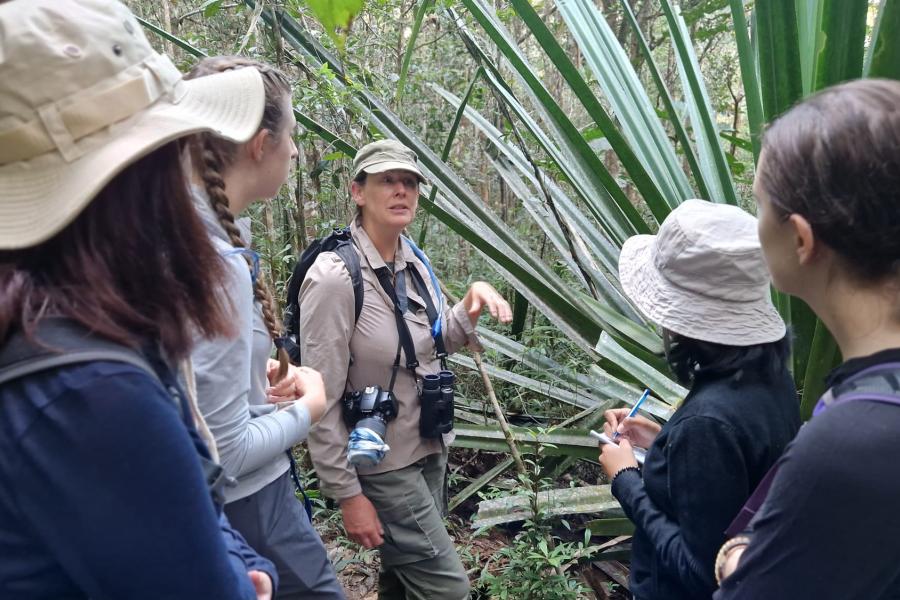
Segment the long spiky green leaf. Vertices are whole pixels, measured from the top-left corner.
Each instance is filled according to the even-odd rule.
[[[711,195],[708,200],[738,205],[738,196],[724,152],[719,141],[718,129],[715,120],[715,114],[711,106],[702,75],[684,19],[668,0],[661,0],[661,5],[665,14],[676,51],[678,67],[699,153],[703,178],[707,188]]]
[[[662,191],[658,188],[624,136],[620,133],[613,120],[570,59],[542,18],[534,9],[528,0],[511,0],[511,4],[571,89],[611,146],[637,189],[657,220],[662,221],[674,205],[670,204]]]

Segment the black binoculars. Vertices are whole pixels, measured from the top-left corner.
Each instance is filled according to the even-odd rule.
[[[454,390],[455,376],[452,371],[444,370],[436,374],[424,375],[420,398],[421,404],[420,429],[420,435],[425,438],[437,438],[443,434],[452,431],[454,418]]]

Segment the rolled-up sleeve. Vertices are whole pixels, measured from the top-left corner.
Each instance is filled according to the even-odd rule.
[[[323,493],[339,501],[360,494],[361,489],[356,472],[348,463],[346,447],[348,432],[341,415],[341,400],[344,395],[350,361],[350,342],[355,326],[354,292],[349,274],[342,260],[334,253],[327,252],[320,255],[307,273],[300,290],[300,340],[302,364],[320,372],[324,379],[327,398],[326,410],[321,420],[311,429],[308,441],[311,457],[321,483]]]
[[[462,301],[455,304],[452,308],[445,309],[444,314],[445,331],[444,333],[445,345],[448,353],[453,353],[466,346],[471,350],[476,351],[482,351],[483,349],[477,337],[475,327],[472,323],[464,306]]]

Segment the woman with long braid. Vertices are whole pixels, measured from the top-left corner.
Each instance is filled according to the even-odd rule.
[[[20,0],[0,3],[0,265],[0,599],[270,600],[278,576],[274,565],[251,550],[222,515],[221,474],[190,395],[177,381],[198,335],[226,336],[234,331],[229,303],[218,293],[227,271],[191,204],[183,140],[204,130],[243,143],[256,133],[266,94],[260,74],[247,69],[187,82],[169,58],[154,51],[137,19],[124,4],[110,0]]]
[[[232,339],[219,338],[203,341],[192,354],[199,406],[215,438],[225,472],[236,479],[236,484],[226,489],[225,513],[255,549],[275,563],[280,579],[278,598],[344,598],[323,544],[296,494],[291,478],[290,449],[306,438],[310,425],[321,417],[325,407],[322,377],[311,369],[289,366],[286,353],[279,347],[277,362],[269,358],[283,328],[274,313],[271,296],[259,273],[258,257],[249,247],[249,219],[235,220],[253,202],[274,197],[287,178],[297,151],[291,134],[297,125],[291,109],[291,89],[284,75],[264,63],[241,57],[206,58],[189,71],[188,79],[244,68],[259,70],[266,88],[266,104],[257,133],[242,145],[203,133],[193,138],[190,147],[194,170],[193,194],[197,208],[217,249],[228,262],[230,279],[222,291],[233,303],[232,319],[240,334]]]

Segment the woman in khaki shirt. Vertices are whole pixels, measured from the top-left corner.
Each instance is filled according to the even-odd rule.
[[[349,270],[335,253],[322,253],[307,273],[300,291],[300,339],[303,364],[321,372],[326,383],[327,407],[322,420],[310,431],[309,448],[324,493],[340,502],[345,528],[350,538],[368,548],[380,548],[382,568],[378,598],[441,598],[456,600],[468,597],[469,581],[441,518],[446,509],[445,482],[448,437],[422,438],[419,430],[421,377],[441,370],[425,303],[407,270],[416,269],[436,306],[441,306],[440,289],[435,289],[427,268],[400,235],[414,219],[422,177],[415,153],[396,141],[384,140],[363,146],[355,157],[351,193],[360,212],[351,227],[352,242],[359,256],[364,295],[359,319],[355,319],[354,296]],[[379,281],[375,270],[386,267],[392,270],[395,284],[404,279],[408,308],[403,315],[414,344],[418,365],[414,374],[400,363],[393,389],[398,405],[397,417],[388,423],[385,441],[390,449],[380,464],[365,467],[351,465],[347,458],[348,429],[342,418],[341,400],[345,393],[376,385],[388,390],[400,340],[393,302]],[[487,308],[493,317],[505,323],[512,319],[510,305],[487,283],[475,282],[459,304],[442,311],[443,340],[449,353],[466,345],[479,348],[474,329],[482,308]]]

